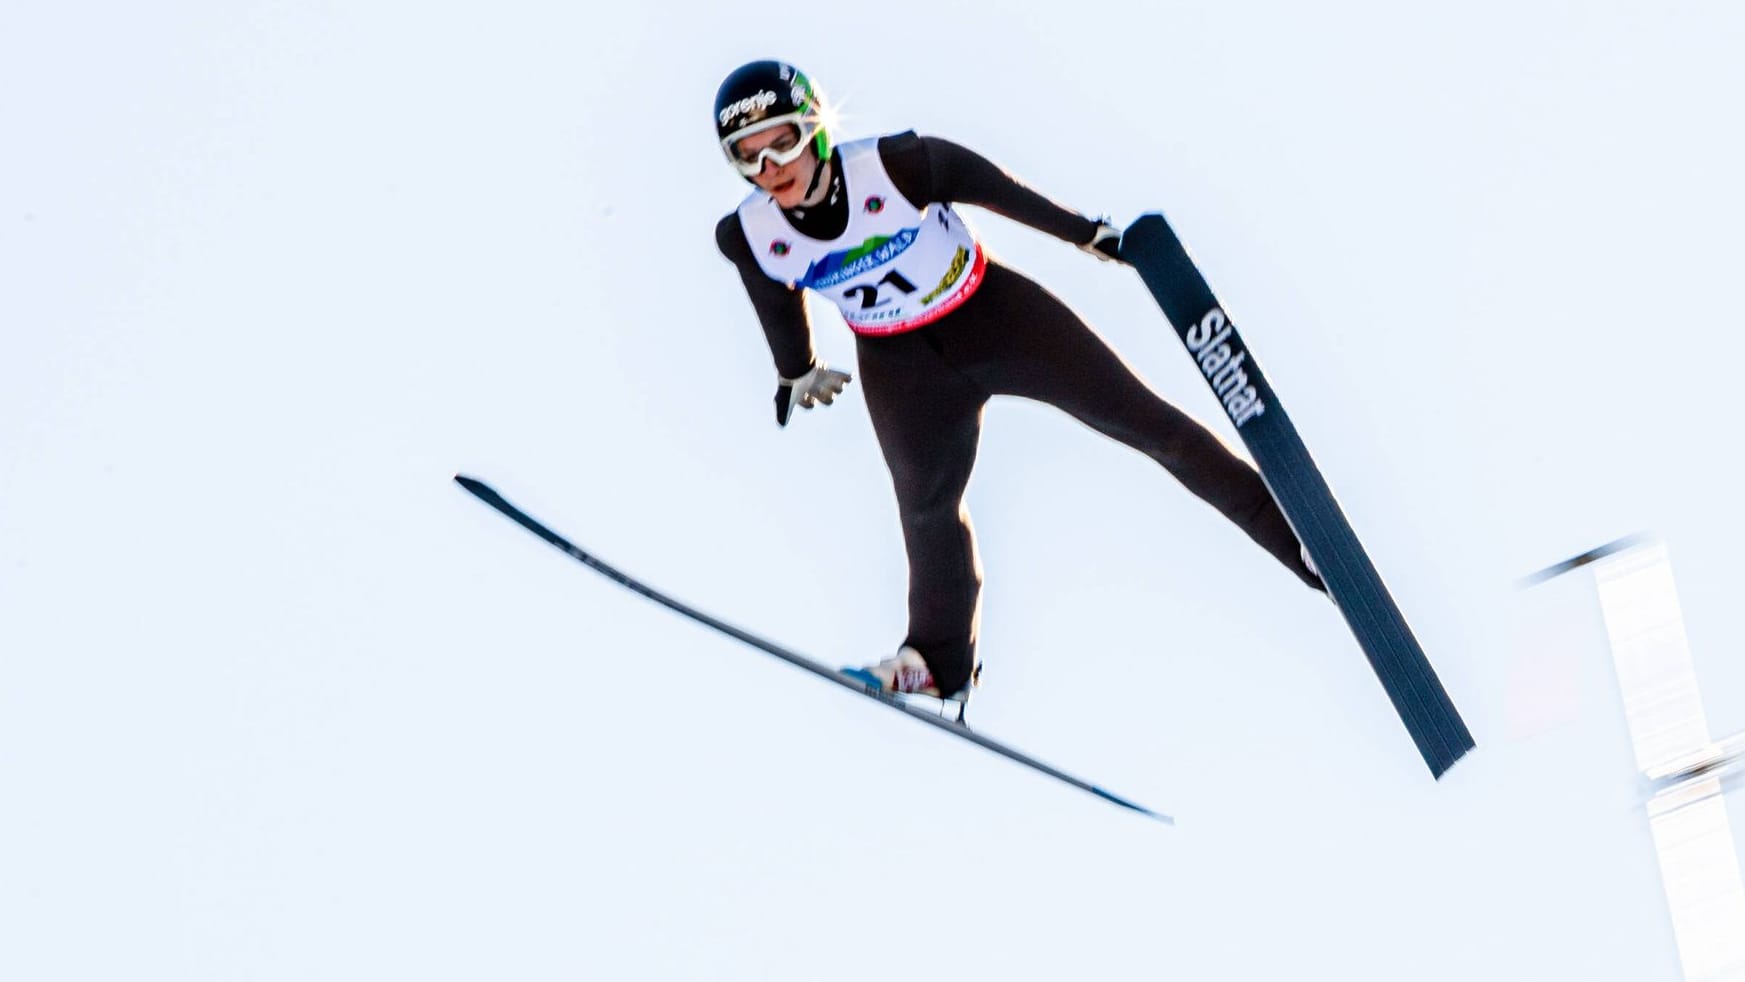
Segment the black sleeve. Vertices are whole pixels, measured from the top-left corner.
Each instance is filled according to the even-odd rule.
[[[932,202],[961,203],[982,207],[1078,246],[1088,243],[1094,237],[1097,222],[1044,196],[986,158],[959,145],[937,137],[921,137],[911,131],[882,138],[878,147],[887,171],[896,187],[918,208]]]
[[[739,216],[736,212],[727,215],[716,226],[716,240],[719,251],[735,265],[763,329],[778,373],[784,378],[798,378],[811,368],[815,358],[810,325],[802,292],[769,278],[758,265],[745,235]]]

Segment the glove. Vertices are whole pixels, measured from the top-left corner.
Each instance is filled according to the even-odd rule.
[[[816,403],[832,404],[834,399],[853,378],[850,374],[831,369],[822,362],[815,362],[813,366],[800,377],[792,379],[780,378],[775,400],[776,419],[779,425],[786,427],[790,415],[796,406],[809,409]]]
[[[1120,247],[1122,231],[1108,222],[1107,219],[1100,219],[1092,240],[1078,247],[1103,261],[1112,261],[1121,262]]]

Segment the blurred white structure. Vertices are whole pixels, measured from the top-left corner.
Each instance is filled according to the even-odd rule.
[[[1637,761],[1653,792],[1646,806],[1684,973],[1687,982],[1745,982],[1745,892],[1723,793],[1723,781],[1744,766],[1745,733],[1716,742],[1711,739],[1693,668],[1667,549],[1663,543],[1649,542],[1614,551],[1593,552],[1598,592]]]

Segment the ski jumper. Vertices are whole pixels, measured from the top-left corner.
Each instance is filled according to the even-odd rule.
[[[739,271],[781,376],[796,379],[813,366],[814,354],[802,289],[812,289],[836,303],[855,335],[859,375],[874,430],[892,477],[910,567],[908,643],[922,652],[941,692],[954,692],[966,685],[975,662],[981,577],[972,524],[962,501],[978,448],[983,406],[996,394],[1043,401],[1157,461],[1188,490],[1217,509],[1305,583],[1320,590],[1320,580],[1303,565],[1299,542],[1256,471],[1207,429],[1151,391],[1110,347],[1064,303],[1030,279],[990,257],[949,204],[975,204],[1079,246],[1092,238],[1098,223],[1042,196],[978,154],[941,139],[906,133],[842,145],[832,156],[831,183],[824,202],[811,208],[782,210],[760,189],[716,226],[717,246]]]

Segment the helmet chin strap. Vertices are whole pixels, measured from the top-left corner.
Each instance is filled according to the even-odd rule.
[[[814,173],[802,199],[803,205],[811,202],[828,167],[828,160],[817,158],[814,151],[814,156],[818,161],[818,165],[814,168]]]

